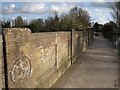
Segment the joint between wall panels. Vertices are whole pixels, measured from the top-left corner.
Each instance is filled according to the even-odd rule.
[[[90,33],[84,30],[82,31],[78,31],[72,30],[69,32],[52,32],[38,33],[34,34],[29,32],[29,31],[23,29],[22,31],[18,31],[22,29],[17,28],[13,30],[12,31],[12,27],[9,32],[8,30],[5,34],[5,37],[8,37],[5,42],[7,46],[5,46],[7,50],[6,55],[7,53],[7,62],[9,69],[7,69],[8,73],[8,78],[10,88],[11,87],[17,88],[16,87],[20,88],[19,87],[27,88],[26,87],[32,88],[38,86],[40,87],[38,88],[47,87],[51,87],[53,83],[54,82],[63,74],[60,74],[67,70],[68,67],[73,63],[80,53],[84,47],[84,46],[87,47],[88,43],[92,41],[89,40],[92,40],[92,35],[89,36]],[[24,57],[25,56],[29,57],[29,62],[30,60],[32,72],[30,77],[26,80],[22,77],[18,77],[18,78],[20,82],[18,83],[13,84],[10,77],[11,77],[9,72],[11,72],[11,66],[12,68],[16,59],[16,58],[21,57],[21,54],[19,53],[22,53]],[[24,59],[24,61],[26,60],[26,63],[22,61],[23,59],[20,60],[26,65],[29,65],[26,59]],[[17,63],[14,64],[20,64],[22,62],[17,62]],[[82,43],[85,42],[86,44],[86,46]],[[34,82],[36,82],[35,84],[31,84]],[[18,74],[19,71],[15,73]],[[9,43],[9,44],[7,43],[8,41]],[[27,74],[23,75],[24,76]],[[53,75],[55,76],[50,76]],[[44,60],[43,58],[44,56]]]

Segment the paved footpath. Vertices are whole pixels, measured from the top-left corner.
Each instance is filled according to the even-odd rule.
[[[70,66],[70,67],[61,77],[53,86],[52,88],[117,88],[118,86],[118,58],[116,49],[113,47],[110,41],[104,38],[100,37],[95,37],[94,41],[93,41],[92,45],[90,45],[84,53],[76,60],[74,64]]]

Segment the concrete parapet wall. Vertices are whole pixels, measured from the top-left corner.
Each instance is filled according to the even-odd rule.
[[[87,30],[79,31],[73,31],[75,30],[64,32],[53,32],[35,33],[31,33],[31,31],[29,29],[25,28],[5,28],[4,31],[5,42],[6,52],[6,56],[7,62],[6,60],[7,65],[8,79],[8,84],[9,88],[50,88],[58,79],[67,69],[75,60],[81,52],[85,50],[88,45],[88,43],[91,43],[92,39],[92,34],[89,32],[92,32],[92,30],[88,32]]]
[[[2,35],[0,33],[0,90],[3,88],[1,87],[5,87],[2,85],[5,85],[1,82],[3,81],[4,82],[3,80],[4,76],[3,78],[4,74],[3,75],[4,71],[1,70],[5,70],[1,68],[3,68],[2,62],[3,64],[3,54],[2,50],[3,52],[2,48],[3,50],[2,43]]]

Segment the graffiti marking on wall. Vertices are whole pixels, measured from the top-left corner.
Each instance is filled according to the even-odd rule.
[[[21,83],[25,81],[30,77],[31,71],[31,65],[30,61],[28,57],[24,56],[24,57],[17,59],[13,65],[11,72],[11,78],[13,83]]]

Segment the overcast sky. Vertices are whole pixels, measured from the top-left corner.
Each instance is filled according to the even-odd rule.
[[[18,16],[22,16],[22,18],[30,20],[32,19],[41,18],[45,19],[50,16],[51,16],[54,11],[57,11],[59,15],[60,14],[69,12],[70,9],[76,6],[80,7],[88,11],[90,15],[92,20],[95,22],[97,21],[99,23],[103,24],[107,22],[110,22],[108,21],[113,19],[112,18],[110,12],[110,6],[111,6],[113,2],[107,2],[104,0],[94,0],[97,2],[90,2],[90,0],[87,0],[87,2],[34,2],[36,1],[32,2],[16,2],[13,0],[6,0],[3,2],[2,0],[2,5],[0,5],[0,9],[2,7],[1,13],[0,16],[3,18],[1,19],[6,19],[6,20],[10,19],[14,19]]]

